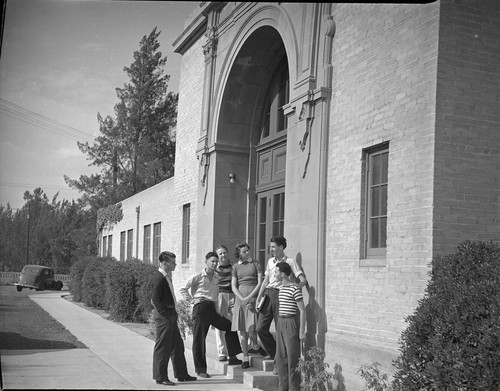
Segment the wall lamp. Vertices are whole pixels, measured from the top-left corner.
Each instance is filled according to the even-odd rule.
[[[231,172],[230,174],[229,172],[228,178],[229,176],[229,180],[231,184],[235,183],[236,174]]]

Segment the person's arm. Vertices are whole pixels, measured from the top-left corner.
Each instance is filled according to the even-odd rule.
[[[300,291],[307,283],[307,280],[304,273],[302,269],[294,259],[292,259],[289,263],[295,276],[299,279],[299,283],[295,285],[297,285]]]
[[[259,292],[257,298],[257,302],[260,302],[261,299],[267,286],[269,283],[269,277],[270,276],[266,275],[260,287]]]
[[[192,302],[193,299],[190,292],[193,285],[193,281],[195,277],[196,276],[191,276],[193,277],[188,278],[184,284],[180,289],[180,292],[184,299],[185,300],[189,302]]]
[[[164,277],[158,278],[158,277],[153,281],[152,296],[152,302],[155,308],[162,317],[167,318],[169,313],[168,310],[176,307],[174,305],[170,308],[165,307],[161,299],[162,295],[162,291],[164,290],[166,283],[169,291],[170,289],[167,282]]]
[[[232,289],[234,294],[242,301],[244,301],[244,298],[239,291],[238,286],[238,278],[234,275],[233,274],[231,281]]]
[[[260,287],[262,283],[262,273],[259,269],[258,271],[257,276],[257,284],[247,297],[247,299],[250,299],[254,297],[260,293]]]
[[[301,274],[300,274],[298,278],[299,278],[298,288],[300,289],[307,284],[307,280],[304,273],[303,273]]]
[[[306,318],[306,314],[304,302],[305,301],[301,300],[296,303],[300,312],[300,319],[299,338],[302,342],[303,341],[305,340],[305,334]]]

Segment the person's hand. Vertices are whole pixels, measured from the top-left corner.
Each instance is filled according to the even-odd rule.
[[[306,338],[306,336],[305,332],[299,332],[299,337],[300,341],[304,342]]]

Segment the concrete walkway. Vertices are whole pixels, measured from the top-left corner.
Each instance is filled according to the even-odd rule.
[[[129,329],[102,317],[63,298],[61,292],[29,296],[85,345],[89,349],[45,350],[1,350],[2,389],[142,389],[209,390],[255,390],[214,369],[208,372],[213,376],[209,379],[201,379],[191,382],[176,382],[169,364],[169,377],[177,384],[171,387],[156,384],[152,377],[152,356],[154,341]],[[190,374],[196,376],[193,365],[190,343],[186,342],[186,350],[185,354]]]

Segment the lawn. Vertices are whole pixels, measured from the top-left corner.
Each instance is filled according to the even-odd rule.
[[[1,299],[0,304],[0,349],[60,349],[87,348],[84,344],[79,341],[62,325],[53,318],[44,310],[29,298],[29,292],[16,292],[14,286],[0,286]]]

